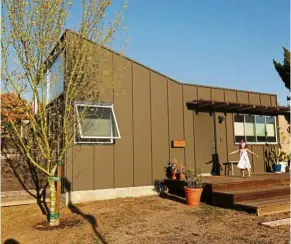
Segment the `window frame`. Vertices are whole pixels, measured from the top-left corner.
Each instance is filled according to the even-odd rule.
[[[77,123],[80,135],[79,135],[81,139],[94,139],[98,141],[98,139],[107,139],[111,141],[109,142],[77,142],[76,139],[76,134],[74,141],[78,144],[86,143],[87,144],[92,144],[96,143],[101,144],[113,144],[115,139],[121,139],[120,131],[114,110],[114,105],[111,103],[83,102],[75,102],[74,107],[75,107]],[[82,134],[82,130],[80,122],[79,112],[78,110],[78,106],[87,107],[92,107],[109,108],[111,109],[110,118],[111,125],[114,121],[115,124],[118,136],[114,137],[113,135],[112,137],[113,131],[113,127],[111,126],[111,136],[111,137],[90,136],[83,136]],[[112,120],[112,115],[113,117],[113,121]]]
[[[78,144],[76,145],[83,144],[96,144],[101,145],[99,144],[103,145],[101,144],[107,145],[111,145],[115,143],[115,140],[113,139],[107,139],[111,141],[106,142],[104,141],[100,141],[100,139],[96,139],[93,141],[82,141],[78,142],[76,139],[77,135],[76,136],[75,127],[74,129],[74,144]]]
[[[239,145],[239,142],[236,142],[235,137],[236,137],[235,133],[235,129],[234,127],[235,123],[234,116],[236,115],[240,115],[244,116],[244,120],[243,124],[244,128],[244,139],[248,145],[277,145],[278,143],[278,137],[277,128],[278,130],[277,122],[277,118],[276,116],[268,115],[264,115],[248,114],[238,113],[234,113],[233,116],[233,135],[234,143],[235,145]],[[264,117],[265,119],[265,127],[266,125],[266,118],[269,117],[273,117],[274,119],[275,133],[275,137],[276,141],[274,142],[266,142],[268,141],[262,142],[257,142],[256,127],[256,118],[257,116]],[[254,122],[255,120],[254,127],[254,132],[256,140],[256,142],[250,142],[246,141],[246,137],[245,116],[250,115],[254,116]],[[265,129],[266,131],[266,126]],[[267,136],[266,137],[267,139]]]
[[[46,106],[48,105],[64,94],[65,84],[65,76],[66,70],[65,63],[65,52],[63,47],[54,57],[52,61],[46,68],[45,73],[43,78],[46,80],[46,86],[44,90],[44,95],[46,96],[45,100],[45,104]],[[58,95],[54,98],[50,100],[49,97],[50,89],[51,85],[50,76],[51,70],[56,61],[60,58],[62,59],[61,55],[64,55],[63,58],[63,73],[62,80],[63,92]],[[36,97],[35,96],[33,100],[34,106],[34,114],[37,114],[38,110],[38,102]]]

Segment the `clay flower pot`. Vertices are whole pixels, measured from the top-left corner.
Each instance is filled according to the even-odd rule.
[[[172,174],[171,179],[176,179],[176,174],[177,172],[176,171],[172,171]]]
[[[185,192],[186,200],[187,205],[193,206],[197,206],[200,205],[201,193],[202,195],[203,188],[192,188],[184,187]]]

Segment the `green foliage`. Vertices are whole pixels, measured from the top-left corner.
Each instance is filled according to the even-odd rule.
[[[285,133],[281,131],[280,127],[278,127],[279,141],[279,145],[273,147],[271,151],[271,158],[273,162],[273,163],[278,164],[281,162],[284,162],[289,160],[290,159],[290,155],[289,155],[285,152],[282,150],[282,146],[284,143],[286,138],[284,134]]]
[[[285,86],[290,92],[290,53],[288,49],[283,47],[284,53],[284,59],[283,64],[280,63],[275,60],[273,60],[273,65],[274,63],[275,68],[280,76],[285,85]]]
[[[193,170],[195,169],[186,169],[185,176],[185,181],[187,184],[188,188],[202,188],[203,186],[203,178],[201,174],[201,170],[199,169]]]

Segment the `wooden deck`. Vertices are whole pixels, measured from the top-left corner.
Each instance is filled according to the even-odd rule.
[[[287,173],[278,174],[272,173],[265,173],[263,174],[255,174],[250,177],[243,178],[239,176],[204,176],[204,182],[205,186],[203,191],[202,200],[213,205],[223,207],[240,209],[255,213],[258,215],[265,215],[290,211],[290,175]],[[170,193],[172,193],[184,197],[183,187],[186,183],[170,180],[166,180]]]
[[[256,181],[277,180],[282,180],[284,181],[289,180],[290,182],[290,175],[287,173],[278,173],[280,174],[272,173],[263,173],[259,174],[254,174],[250,177],[247,176],[244,178],[240,176],[236,175],[232,176],[233,175],[227,176],[205,176],[203,177],[204,181],[204,183],[211,184],[230,183],[234,183],[251,182],[255,180]]]

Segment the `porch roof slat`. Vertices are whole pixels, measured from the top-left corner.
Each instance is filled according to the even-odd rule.
[[[289,107],[279,106],[264,106],[260,105],[248,104],[229,102],[222,102],[210,100],[193,100],[186,103],[187,107],[191,110],[199,111],[204,112],[212,112],[237,113],[257,114],[274,115],[283,115],[290,114],[290,109]]]

